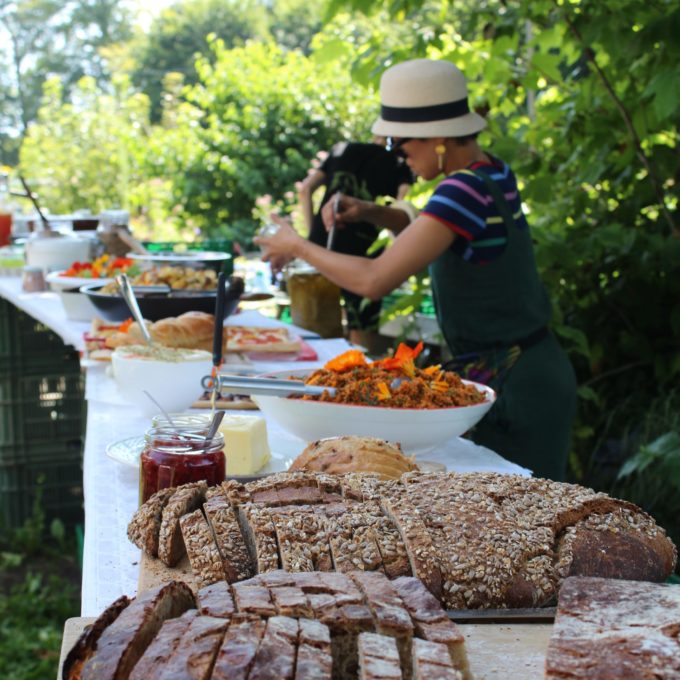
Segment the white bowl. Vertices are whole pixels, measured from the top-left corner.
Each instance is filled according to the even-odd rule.
[[[167,412],[178,412],[189,408],[202,394],[201,379],[210,374],[212,367],[212,356],[208,351],[165,348],[159,348],[164,358],[154,358],[144,355],[149,349],[145,346],[117,347],[112,356],[112,371],[120,394],[127,401],[138,406],[147,417],[159,414],[159,409],[143,391],[148,391]]]
[[[99,314],[87,296],[79,292],[80,286],[99,283],[103,285],[112,281],[112,278],[98,278],[70,277],[62,276],[63,270],[49,273],[45,278],[51,290],[58,293],[68,319],[75,321],[90,321]]]
[[[370,436],[401,444],[403,451],[414,456],[426,453],[456,436],[460,436],[480,421],[494,403],[496,395],[493,389],[479,383],[464,380],[486,394],[486,401],[470,406],[435,409],[409,409],[351,405],[269,396],[255,395],[251,397],[266,417],[277,421],[280,426],[294,435],[309,442],[325,438],[346,435]],[[287,378],[291,376],[304,377],[312,371],[290,371],[268,372],[267,377]]]

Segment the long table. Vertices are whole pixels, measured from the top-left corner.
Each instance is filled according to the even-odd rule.
[[[136,593],[141,552],[129,542],[126,535],[127,524],[138,504],[138,470],[108,458],[105,452],[109,444],[131,437],[142,435],[150,425],[148,418],[140,415],[136,408],[124,402],[105,364],[84,359],[81,363],[86,373],[87,424],[83,458],[85,527],[81,605],[82,616],[96,616],[109,604],[123,593],[131,596]],[[82,351],[84,347],[83,333],[89,329],[89,323],[69,321],[66,317],[58,295],[54,293],[22,293],[19,278],[0,277],[0,295],[54,330],[64,341]],[[464,439],[455,438],[425,455],[427,460],[445,465],[449,471],[491,471],[529,475],[529,471],[506,460],[494,452]],[[295,362],[295,368],[316,367],[350,347],[344,339],[316,340],[305,329],[293,329],[307,336],[306,340],[316,351],[318,358],[315,362]],[[268,420],[267,425],[270,444],[273,450],[285,450],[287,456],[302,450],[307,443],[289,434],[276,423]],[[229,318],[227,324],[260,325],[285,325],[250,309]],[[291,362],[257,363],[257,368],[263,372],[291,368]]]

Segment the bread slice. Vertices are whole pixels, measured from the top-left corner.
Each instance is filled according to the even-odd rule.
[[[366,502],[356,509],[363,514],[371,529],[371,533],[379,550],[384,571],[389,578],[396,578],[402,576],[410,576],[412,572],[405,544],[399,532],[392,521],[382,511],[379,504],[374,502]]]
[[[201,509],[199,508],[193,512],[181,517],[179,521],[183,539],[193,572],[196,576],[200,587],[224,580],[225,576],[221,557],[216,545],[213,534],[210,529]]]
[[[433,595],[439,599],[442,595],[442,575],[440,569],[440,555],[433,544],[426,526],[416,508],[407,502],[387,498],[383,499],[382,507],[393,522],[399,532],[405,546],[413,574],[420,578]]]
[[[278,544],[283,568],[290,572],[311,571],[330,571],[332,567],[332,560],[323,518],[316,514],[311,506],[299,506],[294,512],[279,513],[275,508],[269,511],[275,526]]]
[[[121,596],[105,609],[93,623],[85,628],[83,632],[65,658],[62,671],[62,678],[70,680],[80,680],[83,665],[95,654],[99,639],[104,631],[114,622],[125,608],[129,606],[131,600],[126,596]]]
[[[274,616],[268,619],[266,629],[248,676],[249,680],[293,680],[294,674],[298,634],[298,621],[292,618],[279,616]]]
[[[253,505],[238,506],[238,521],[250,558],[251,564],[255,566],[257,574],[280,569],[280,560],[275,527],[271,519],[268,509]]]
[[[411,655],[411,640],[413,636],[414,627],[410,616],[397,592],[386,577],[381,573],[356,571],[348,574],[364,595],[365,602],[370,609],[377,633],[395,638],[403,669],[410,669],[412,664]]]
[[[201,588],[196,595],[197,606],[200,613],[209,616],[228,619],[232,617],[235,612],[235,606],[230,587],[224,580]]]
[[[270,594],[276,608],[278,615],[291,617],[312,619],[314,615],[313,611],[305,594],[300,588],[293,586],[282,586],[280,587],[270,588]]]
[[[210,678],[215,660],[229,622],[228,620],[206,616],[198,616],[192,620],[175,649],[171,657],[159,669],[158,666],[152,676],[158,680],[176,680],[180,678],[191,678],[191,680],[206,680]]]
[[[130,541],[150,556],[158,557],[159,536],[163,510],[171,497],[176,491],[176,487],[170,487],[159,491],[152,495],[134,514],[127,528],[127,534]]]
[[[341,572],[350,572],[358,569],[368,571],[378,570],[383,572],[383,562],[369,518],[359,510],[355,512],[347,511],[337,516],[326,517],[325,526],[330,545],[334,569]]]
[[[166,620],[153,640],[135,666],[130,676],[130,680],[147,680],[151,677],[155,677],[158,670],[169,660],[183,636],[198,613],[196,609],[189,609],[179,617]]]
[[[358,640],[359,680],[401,680],[403,676],[401,669],[399,654],[395,640],[389,637],[373,633],[360,633]]]
[[[232,620],[217,655],[212,674],[212,680],[246,680],[259,646],[266,627],[266,621],[258,617],[251,617],[237,614]]]
[[[207,482],[201,481],[179,487],[163,508],[159,537],[158,558],[169,567],[174,567],[185,553],[185,549],[179,521],[182,516],[199,508],[204,499],[207,486]]]
[[[250,581],[246,581],[233,584],[231,586],[236,608],[239,612],[249,614],[254,614],[262,616],[274,616],[276,613],[276,608],[271,598],[269,589],[263,586],[255,584]]]
[[[463,680],[463,675],[453,667],[452,663],[445,645],[435,643],[415,638],[413,644],[412,658],[413,656],[412,676],[414,680]]]
[[[680,585],[674,585],[589,577],[568,577],[560,590],[555,622],[546,657],[546,678],[550,680],[585,677],[600,680],[607,678],[680,678]]]
[[[165,620],[177,617],[195,605],[193,593],[184,582],[173,581],[146,591],[133,600],[102,633],[97,643],[97,649],[82,667],[81,680],[99,680],[103,678],[127,678],[135,665],[142,656]]]
[[[208,499],[203,506],[207,520],[212,530],[217,548],[221,557],[225,576],[228,582],[240,581],[251,577],[255,571],[252,563],[235,513],[230,504],[224,496],[216,495]]]

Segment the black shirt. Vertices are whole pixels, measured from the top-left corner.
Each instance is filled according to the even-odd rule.
[[[337,192],[373,202],[377,196],[389,196],[396,197],[400,185],[413,183],[413,176],[407,165],[397,156],[380,145],[369,143],[348,143],[342,152],[336,155],[332,151],[319,169],[326,175],[326,190],[323,197],[322,206]],[[376,238],[380,230],[374,225],[367,222],[356,222],[336,231],[333,249],[338,252],[355,255],[364,255]],[[314,217],[309,239],[313,242],[326,247],[327,234],[319,211]]]

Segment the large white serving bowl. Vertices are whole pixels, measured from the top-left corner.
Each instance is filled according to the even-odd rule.
[[[79,292],[80,286],[96,284],[104,285],[114,279],[108,278],[67,277],[62,275],[64,270],[49,273],[45,278],[51,290],[58,293],[68,319],[75,321],[91,321],[98,313],[96,309],[87,296]]]
[[[165,348],[159,348],[169,359],[162,359],[143,356],[147,346],[137,346],[117,347],[112,356],[112,371],[119,392],[125,400],[139,407],[144,415],[151,416],[158,414],[159,409],[144,392],[148,391],[167,412],[185,411],[202,395],[201,378],[210,374],[212,367],[212,356],[208,351]]]
[[[426,453],[456,436],[460,436],[480,421],[492,406],[496,398],[494,390],[487,386],[469,381],[464,381],[475,386],[486,395],[486,400],[478,405],[437,409],[409,409],[351,405],[272,396],[255,395],[251,397],[266,417],[275,420],[283,429],[308,442],[330,437],[346,435],[369,436],[400,443],[404,452],[413,455]],[[292,377],[303,377],[311,371],[292,371],[268,372],[267,377],[287,378]]]

